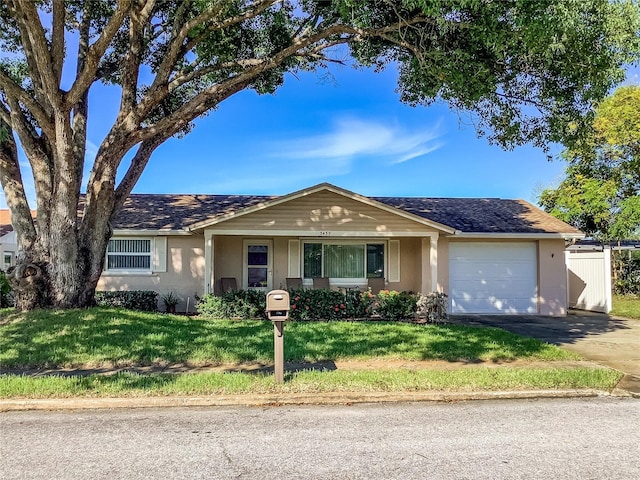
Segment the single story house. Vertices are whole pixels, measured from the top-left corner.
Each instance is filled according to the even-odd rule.
[[[581,232],[525,201],[490,198],[430,198],[368,197],[325,183],[282,196],[134,194],[130,196],[114,223],[114,233],[106,253],[105,268],[98,286],[99,290],[144,289],[176,293],[183,299],[177,310],[184,310],[188,300],[192,310],[195,295],[221,292],[221,279],[234,278],[239,288],[268,290],[287,286],[287,278],[299,278],[304,286],[312,286],[314,277],[328,278],[331,288],[366,288],[369,278],[383,278],[387,289],[421,292],[441,291],[449,295],[450,313],[487,313],[565,315],[567,310],[567,274],[564,251],[566,243],[584,237]]]

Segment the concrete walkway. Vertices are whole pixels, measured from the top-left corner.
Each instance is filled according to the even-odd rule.
[[[635,396],[640,396],[640,320],[632,320],[580,311],[571,311],[567,317],[555,317],[527,315],[512,316],[496,315],[469,316],[461,315],[452,316],[450,320],[453,323],[498,327],[520,335],[533,337],[578,353],[587,359],[620,371],[626,374],[618,387]]]

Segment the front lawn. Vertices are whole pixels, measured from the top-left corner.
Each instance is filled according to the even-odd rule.
[[[226,364],[251,363],[271,364],[273,357],[273,327],[269,321],[228,321],[97,308],[88,310],[62,311],[38,311],[22,314],[7,310],[0,312],[0,370],[30,368],[86,368],[178,364],[202,365],[223,364],[223,372],[173,374],[120,372],[112,375],[34,376],[15,374],[0,375],[0,398],[51,398],[125,396],[256,394],[269,393],[382,392],[509,390],[587,388],[606,390],[613,388],[621,377],[620,372],[587,364],[549,363],[544,361],[580,359],[578,355],[534,339],[523,337],[495,328],[380,322],[289,322],[285,328],[285,359],[290,362],[345,361],[368,361],[381,366],[376,370],[368,369],[312,370],[286,372],[284,384],[276,384],[272,375],[263,371],[252,373],[233,372]],[[430,363],[411,368],[411,360],[465,361],[467,365],[439,366]],[[385,360],[407,361],[402,368],[385,365]],[[513,366],[503,363],[492,368],[493,362],[520,360]]]
[[[615,295],[613,298],[613,307],[610,313],[611,315],[640,320],[640,296],[625,296]]]
[[[55,368],[143,365],[166,363],[185,363],[196,365],[248,362],[271,363],[273,356],[273,327],[269,321],[228,321],[97,308],[88,310],[56,311],[36,311],[25,314],[8,312],[0,314],[0,368],[48,367]],[[496,328],[483,328],[452,325],[418,325],[409,323],[336,321],[332,322],[289,322],[285,328],[285,361],[360,360],[373,357],[408,360],[484,361],[537,360],[574,360],[577,355],[534,339],[522,337]]]

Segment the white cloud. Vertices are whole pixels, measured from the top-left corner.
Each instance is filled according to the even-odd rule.
[[[351,160],[361,157],[372,157],[388,159],[390,164],[401,163],[430,153],[442,147],[443,143],[433,143],[441,134],[439,124],[417,131],[411,131],[398,125],[376,121],[348,118],[343,118],[336,121],[332,130],[328,133],[301,138],[275,144],[271,148],[271,156],[280,158],[328,160]]]
[[[265,191],[272,193],[287,193],[295,188],[325,181],[331,177],[347,175],[354,170],[356,161],[374,159],[390,168],[397,164],[429,154],[444,146],[444,142],[436,140],[443,134],[439,123],[429,127],[408,129],[395,123],[349,118],[337,119],[328,132],[294,138],[286,141],[252,145],[253,158],[245,160],[239,158],[223,165],[217,171],[216,182],[190,185],[193,191],[214,191],[218,193],[253,193]]]

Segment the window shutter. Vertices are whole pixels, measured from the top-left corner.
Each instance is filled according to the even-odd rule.
[[[300,267],[300,241],[291,239],[288,243],[288,278],[301,278]]]
[[[152,271],[157,272],[167,272],[167,263],[166,259],[167,255],[167,237],[155,237],[153,242],[152,267]]]
[[[389,255],[389,272],[387,282],[400,282],[400,240],[390,240],[388,245]]]

